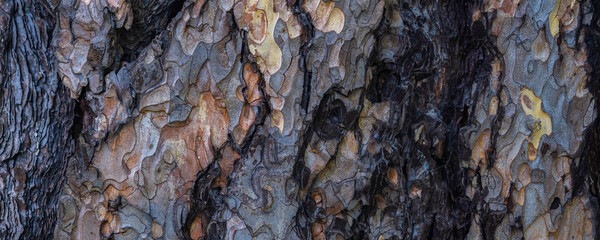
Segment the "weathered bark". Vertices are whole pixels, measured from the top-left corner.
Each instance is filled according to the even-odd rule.
[[[113,239],[500,239],[593,238],[597,237],[600,141],[596,107],[600,98],[598,41],[600,37],[600,4],[590,0],[492,0],[468,1],[354,0],[347,1],[285,0],[77,0],[43,1],[14,0],[3,2],[1,52],[3,113],[0,117],[1,200],[0,211],[0,238]]]
[[[51,12],[41,2],[25,0],[1,1],[0,22],[0,70],[0,80],[2,88],[0,92],[0,104],[2,108],[0,115],[0,239],[47,239],[52,238],[57,215],[58,200],[68,160],[72,155],[74,148],[70,131],[73,120],[73,105],[68,96],[68,90],[62,85],[57,77],[53,48],[49,46],[54,28],[55,20]]]

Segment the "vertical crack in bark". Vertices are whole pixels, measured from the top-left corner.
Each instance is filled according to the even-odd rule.
[[[590,17],[585,14],[591,14],[591,20],[588,25],[584,25],[578,32],[578,34],[584,34],[585,43],[585,47],[587,54],[587,67],[589,67],[588,74],[588,81],[587,86],[594,99],[594,110],[596,117],[593,123],[589,125],[586,131],[585,137],[582,143],[581,159],[574,164],[574,192],[578,195],[590,195],[592,208],[594,216],[597,222],[600,207],[598,200],[600,192],[600,161],[597,160],[600,158],[600,120],[597,116],[600,103],[600,2],[596,1],[582,1],[580,4],[582,9],[588,10],[580,12],[580,18]],[[596,230],[596,237],[600,239],[600,231]]]
[[[191,199],[191,208],[185,220],[185,224],[182,229],[183,234],[178,233],[179,239],[192,239],[193,233],[192,231],[200,231],[192,229],[200,227],[203,232],[204,239],[223,239],[226,229],[225,222],[214,221],[214,215],[222,206],[224,196],[218,193],[220,190],[213,187],[215,179],[222,173],[217,160],[220,159],[219,153],[205,171],[200,172],[195,182]],[[198,224],[200,221],[200,226],[193,226],[194,224]]]
[[[309,111],[308,107],[310,99],[312,79],[312,74],[307,65],[308,49],[314,36],[314,28],[310,20],[310,16],[300,7],[304,4],[305,0],[291,0],[293,13],[297,17],[301,27],[301,34],[302,44],[300,48],[300,59],[298,63],[303,74],[302,95],[300,105],[304,112],[303,111],[304,116],[308,115]],[[298,151],[295,157],[295,162],[292,173],[292,177],[301,189],[307,188],[308,180],[309,169],[304,166],[304,153],[312,135],[314,126],[313,124],[307,123],[299,137],[298,142]],[[322,100],[318,108],[321,108]],[[303,232],[300,233],[302,237]]]
[[[241,54],[242,58],[241,60],[242,66],[250,65],[253,72],[256,72],[258,76],[258,89],[261,95],[260,102],[258,106],[258,115],[255,121],[251,125],[247,134],[239,146],[231,136],[230,138],[230,143],[240,155],[246,155],[254,138],[257,128],[264,125],[267,118],[271,114],[271,109],[269,104],[270,96],[265,91],[265,80],[263,74],[259,70],[259,68],[251,54],[248,48],[248,33],[244,31],[239,31],[236,25],[235,29],[240,32],[242,39],[242,49]],[[245,82],[247,80],[243,80],[244,89],[243,90],[244,98],[249,99],[248,94],[251,90]],[[240,79],[244,79],[243,75]]]
[[[262,138],[262,135],[255,138],[257,129],[264,125],[265,121],[271,112],[269,105],[269,97],[265,92],[265,81],[263,76],[248,49],[248,43],[247,32],[239,29],[235,23],[231,33],[234,36],[240,33],[242,41],[242,46],[240,62],[242,66],[249,66],[250,70],[256,73],[258,78],[258,89],[260,92],[260,104],[257,105],[258,115],[240,144],[237,143],[235,137],[230,133],[228,139],[227,145],[216,151],[218,153],[212,163],[207,169],[199,173],[193,188],[191,209],[187,215],[185,224],[182,229],[183,234],[179,237],[183,239],[192,239],[192,226],[199,218],[204,225],[200,226],[204,232],[204,239],[223,239],[226,231],[226,222],[219,220],[216,214],[225,208],[223,200],[226,196],[221,193],[229,187],[230,177],[228,172],[223,172],[222,169],[230,166],[220,166],[223,164],[231,164],[234,169],[237,167],[237,160],[232,163],[225,163],[222,161],[222,152],[230,148],[242,157],[246,157],[252,144],[256,144],[258,138]],[[248,75],[240,71],[240,78],[243,86],[242,93],[246,101],[250,99],[249,95],[252,90],[246,82],[248,79],[243,78]],[[222,181],[225,180],[226,184],[220,184],[216,181]]]
[[[292,8],[293,14],[297,17],[299,22],[301,26],[301,32],[302,44],[300,48],[300,59],[299,63],[303,73],[303,89],[301,102],[300,104],[305,114],[308,114],[309,109],[308,108],[310,98],[312,79],[312,74],[307,65],[307,59],[308,49],[314,36],[314,26],[310,20],[310,16],[301,7],[306,0],[292,0],[293,4]],[[288,5],[290,2],[288,0]]]

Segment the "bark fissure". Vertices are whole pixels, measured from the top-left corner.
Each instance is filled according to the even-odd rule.
[[[598,201],[600,186],[600,164],[598,160],[600,145],[600,122],[598,118],[589,126],[582,144],[581,159],[575,163],[574,172],[577,175],[574,179],[575,193],[579,195],[591,194],[594,198],[592,200],[593,211],[594,218],[598,218],[598,211],[600,208]],[[585,1],[580,3],[582,9],[588,9],[591,13],[591,21],[580,30],[578,34],[584,33],[585,43],[585,47],[588,53],[587,62],[590,68],[587,86],[594,99],[596,115],[597,110],[600,105],[600,77],[598,74],[600,70],[600,50],[598,47],[600,43],[600,3],[595,1]],[[586,12],[582,11],[579,18],[585,18]],[[596,238],[600,237],[600,231],[596,231]]]

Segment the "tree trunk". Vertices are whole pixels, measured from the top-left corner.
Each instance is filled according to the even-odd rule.
[[[374,239],[537,239],[598,238],[600,121],[596,121],[600,79],[600,4],[590,0],[517,0],[443,1],[375,0],[354,1],[284,0],[60,0],[52,1],[8,0],[1,3],[1,91],[0,140],[0,237],[6,239]]]
[[[57,75],[51,42],[55,21],[53,14],[43,5],[36,1],[24,0],[0,1],[1,10],[0,15],[0,82],[2,86],[0,93],[0,104],[2,109],[0,115],[0,239],[52,239],[58,212],[56,211],[68,161],[74,153],[74,145],[70,131],[73,121],[73,103],[68,96],[69,90],[62,85]]]

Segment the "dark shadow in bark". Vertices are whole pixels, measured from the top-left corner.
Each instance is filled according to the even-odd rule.
[[[373,102],[391,101],[392,118],[388,123],[380,122],[374,130],[379,142],[390,146],[391,152],[384,150],[372,157],[379,163],[373,173],[369,188],[363,190],[370,200],[369,204],[364,206],[360,218],[352,227],[355,239],[365,238],[370,231],[369,218],[375,216],[376,208],[375,196],[380,195],[387,201],[387,206],[382,213],[394,218],[400,212],[405,216],[396,218],[399,227],[397,236],[401,238],[438,239],[463,239],[468,232],[473,215],[477,210],[478,199],[471,200],[465,196],[465,186],[469,179],[460,163],[470,156],[470,152],[458,132],[472,122],[469,112],[473,112],[479,90],[486,88],[491,68],[490,64],[497,53],[492,42],[485,19],[473,22],[471,18],[473,11],[480,8],[480,3],[468,3],[464,1],[453,1],[444,5],[434,6],[430,19],[423,19],[412,12],[411,3],[400,1],[395,6],[399,8],[406,28],[397,36],[403,47],[394,60],[379,58],[382,48],[383,37],[390,32],[390,20],[385,18],[376,33],[377,45],[371,59],[371,66],[375,67],[374,78],[365,91],[367,99]],[[489,238],[506,211],[500,212],[480,211]],[[386,179],[388,168],[401,169],[399,176],[406,185],[394,190]],[[430,25],[439,26],[440,35],[432,35],[421,28],[422,21],[430,21]],[[410,173],[423,168],[427,170],[426,177],[415,178]],[[444,49],[448,55],[446,59],[435,55],[434,49]],[[423,140],[413,141],[417,136],[414,131],[422,126]],[[419,197],[411,200],[410,193],[418,189]],[[421,2],[421,10],[433,3]],[[408,201],[398,201],[399,196]],[[438,85],[440,80],[442,85],[441,89]],[[432,118],[430,112],[436,113]],[[387,12],[390,6],[386,5]]]
[[[150,44],[153,39],[165,29],[170,22],[172,18],[176,16],[182,9],[185,0],[154,0],[150,1],[146,0],[133,0],[131,3],[133,15],[133,21],[130,29],[120,28],[116,30],[115,48],[122,53],[116,55],[115,63],[110,70],[118,70],[121,62],[131,62],[135,61],[143,49]]]
[[[600,118],[597,116],[593,123],[588,126],[586,132],[582,145],[581,158],[575,161],[572,173],[574,192],[577,195],[590,194],[590,201],[593,206],[594,215],[592,218],[597,220],[598,212],[600,208],[598,201],[600,190]],[[597,115],[600,104],[600,1],[582,1],[580,4],[581,9],[591,9],[592,19],[590,25],[582,25],[578,34],[585,34],[584,38],[587,57],[587,67],[589,67],[589,74],[587,79],[589,92],[593,95],[593,99],[595,106],[594,110]],[[581,11],[580,19],[583,18],[583,14],[588,11]],[[598,238],[600,236],[600,231],[595,229]]]

